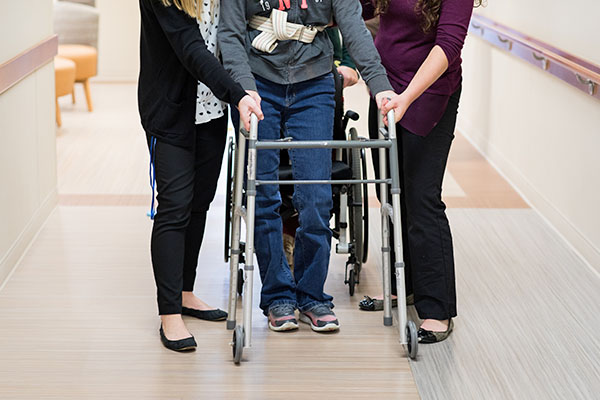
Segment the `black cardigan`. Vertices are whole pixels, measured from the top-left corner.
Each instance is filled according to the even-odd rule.
[[[138,86],[138,104],[142,125],[147,134],[177,145],[187,145],[191,142],[195,129],[195,115],[198,81],[205,83],[217,98],[236,106],[246,93],[241,86],[232,79],[219,62],[208,50],[202,37],[196,20],[174,6],[166,7],[158,0],[139,0],[141,14],[140,71]]]

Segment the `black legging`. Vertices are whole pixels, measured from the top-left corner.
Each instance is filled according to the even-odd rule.
[[[400,158],[401,208],[403,221],[402,232],[403,236],[407,294],[414,293],[416,309],[421,319],[433,319],[444,320],[456,316],[456,296],[453,248],[451,232],[445,211],[446,207],[442,199],[442,183],[451,144],[453,140],[460,94],[460,88],[451,98],[444,114],[439,122],[426,137],[416,135],[397,125],[399,152]],[[377,105],[371,100],[369,115],[369,133],[371,138],[377,137]],[[379,176],[379,154],[375,150],[372,154],[376,176]],[[392,293],[397,294],[394,269],[392,263]],[[394,260],[392,233],[392,260]]]
[[[151,243],[152,262],[156,284],[159,314],[180,314],[182,307],[182,291],[193,291],[199,252],[204,235],[207,212],[215,194],[225,146],[227,129],[227,116],[196,126],[195,140],[190,147],[176,146],[157,140],[154,150],[154,156],[158,205],[153,227]]]

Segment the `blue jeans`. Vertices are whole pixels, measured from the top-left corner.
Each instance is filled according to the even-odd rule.
[[[299,227],[296,233],[294,257],[294,277],[283,253],[282,222],[279,212],[281,201],[278,185],[258,185],[256,200],[255,246],[262,282],[263,282],[260,306],[266,315],[270,306],[286,303],[295,306],[301,311],[306,311],[320,303],[333,307],[332,296],[324,293],[324,285],[328,272],[332,235],[329,224],[332,201],[331,185],[295,185],[293,203],[299,214]],[[257,77],[256,81],[265,118],[259,125],[258,136],[260,140],[279,140],[281,133],[296,140],[332,140],[334,108],[334,82],[332,73],[309,81],[287,85],[277,84]],[[293,149],[289,151],[294,180],[322,180],[331,178],[331,149]],[[259,150],[257,158],[257,180],[277,180],[280,161],[280,150]]]

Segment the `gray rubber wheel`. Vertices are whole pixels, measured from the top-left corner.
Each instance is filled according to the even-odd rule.
[[[232,349],[234,361],[235,364],[239,364],[242,358],[244,343],[244,336],[245,334],[243,328],[244,327],[237,325],[233,333]]]
[[[416,326],[413,321],[408,321],[406,328],[407,340],[407,354],[411,359],[415,360],[417,355],[418,349],[418,335]]]

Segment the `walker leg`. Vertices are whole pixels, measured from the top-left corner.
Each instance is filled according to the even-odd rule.
[[[251,119],[251,129],[248,144],[249,149],[248,154],[248,161],[247,172],[248,176],[246,193],[247,197],[245,261],[245,275],[243,305],[244,348],[251,347],[252,329],[253,278],[254,266],[254,239],[255,217],[256,191],[256,168],[257,152],[256,145],[258,133],[258,120],[256,115],[252,114]]]
[[[384,315],[383,320],[384,326],[392,326],[393,322],[392,313],[391,286],[389,231],[389,223],[388,214],[386,210],[388,199],[388,188],[386,183],[380,183],[380,198],[381,206],[380,210],[381,216],[382,246],[383,299],[384,309]],[[380,179],[387,179],[387,171],[386,150],[382,148],[379,151],[379,159]],[[381,115],[379,115],[380,139],[384,138],[381,130],[383,127],[383,120]]]
[[[389,138],[392,143],[389,164],[392,183],[391,190],[393,212],[394,246],[396,259],[394,264],[395,270],[398,301],[398,324],[400,336],[400,340],[403,345],[407,345],[407,320],[406,299],[405,276],[405,264],[403,258],[402,227],[402,220],[400,198],[401,188],[400,188],[399,165],[398,140],[396,133],[396,124],[390,123],[388,128]],[[388,121],[394,121],[394,115],[392,110],[388,116]],[[416,356],[416,342],[413,347]]]
[[[240,238],[242,211],[242,197],[246,140],[243,134],[239,133],[238,144],[237,143],[235,154],[234,191],[234,196],[232,210],[232,223],[231,246],[230,269],[230,281],[228,311],[228,317],[226,326],[228,330],[233,330],[236,325],[237,294],[238,280],[238,272],[240,256]]]

